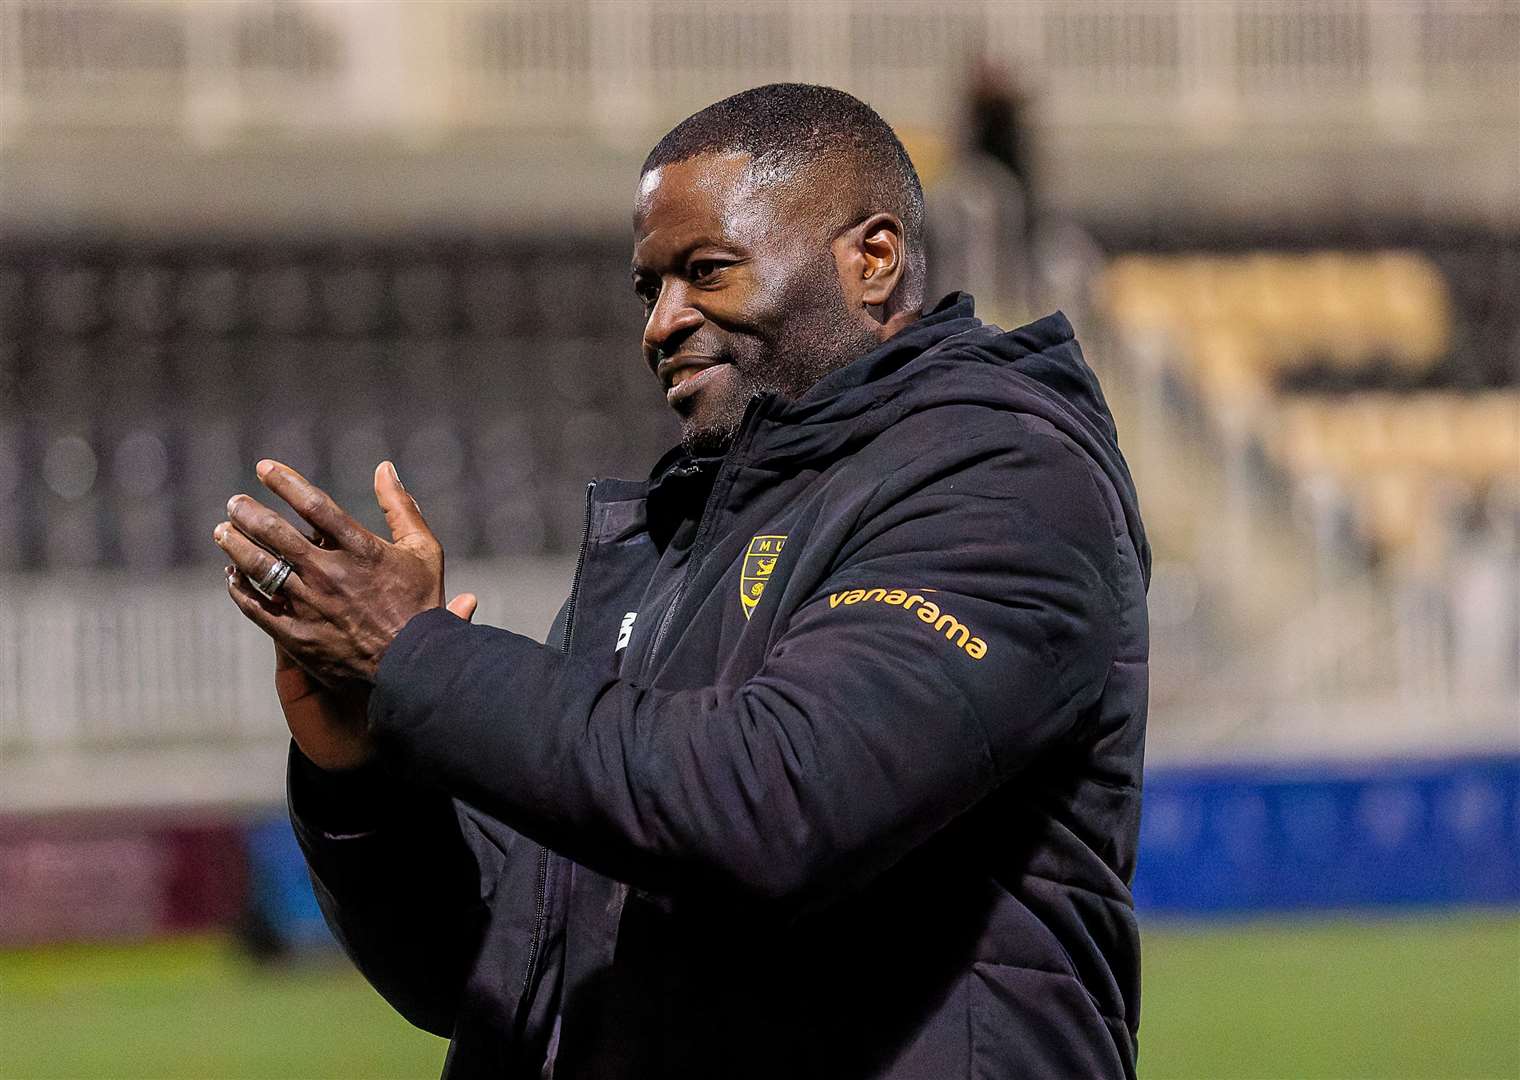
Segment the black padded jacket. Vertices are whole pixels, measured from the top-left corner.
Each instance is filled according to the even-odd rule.
[[[970,297],[958,294],[797,401],[757,396],[730,451],[719,460],[666,455],[647,483],[599,480],[587,490],[585,539],[571,594],[546,644],[434,610],[414,617],[382,658],[369,711],[380,761],[352,774],[323,774],[293,750],[289,781],[293,819],[328,921],[369,981],[411,1022],[451,1039],[447,1077],[663,1078],[668,1077],[1133,1077],[1139,1012],[1139,944],[1128,885],[1135,863],[1146,703],[1148,549],[1109,411],[1062,314],[1007,332],[977,321]]]

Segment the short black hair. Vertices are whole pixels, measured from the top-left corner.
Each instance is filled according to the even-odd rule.
[[[641,174],[707,153],[747,153],[758,171],[784,173],[811,171],[825,165],[839,195],[833,227],[843,229],[880,210],[896,215],[903,223],[913,287],[921,291],[924,268],[924,199],[921,183],[911,158],[891,127],[864,101],[831,87],[796,83],[775,83],[743,91],[710,105],[682,121],[655,145],[644,162]],[[847,186],[838,185],[842,173],[854,181]]]

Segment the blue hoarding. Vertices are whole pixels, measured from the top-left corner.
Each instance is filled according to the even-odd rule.
[[[1449,759],[1302,765],[1258,764],[1156,769],[1146,777],[1139,865],[1133,889],[1139,909],[1175,913],[1258,912],[1391,905],[1520,904],[1520,754]]]
[[[1141,914],[1244,914],[1413,905],[1520,905],[1520,754],[1407,761],[1157,767],[1146,775],[1138,870],[1132,891]],[[329,943],[289,823],[279,818],[251,828],[248,838],[254,907],[291,944]]]

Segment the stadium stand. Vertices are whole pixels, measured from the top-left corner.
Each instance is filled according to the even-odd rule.
[[[1481,650],[1483,585],[1515,550],[1508,454],[1517,319],[1517,10],[1490,0],[1050,4],[756,0],[741,6],[676,1],[374,5],[15,0],[0,5],[0,584],[0,809],[278,800],[281,729],[268,696],[268,643],[225,611],[208,533],[230,491],[256,489],[251,464],[269,453],[301,465],[374,528],[368,470],[392,454],[449,548],[452,586],[481,592],[481,620],[540,632],[559,600],[588,475],[641,473],[674,433],[634,347],[638,314],[625,278],[629,182],[649,144],[677,117],[739,87],[785,77],[829,82],[865,96],[903,132],[928,180],[942,288],[970,286],[982,309],[1008,325],[1059,304],[1072,316],[1113,404],[1156,547],[1152,761],[1279,750],[1310,754],[1514,742],[1508,638]],[[973,53],[990,55],[1028,83],[1041,221],[1010,221],[1006,178],[958,160],[954,136]],[[1430,552],[1432,503],[1455,523]],[[1102,274],[1093,311],[1082,300],[1091,274]],[[1004,242],[1031,232],[1032,252]]]
[[[252,486],[251,462],[268,455],[294,463],[358,511],[370,512],[369,474],[375,462],[392,453],[416,490],[429,492],[428,514],[452,551],[462,555],[563,553],[579,539],[578,487],[587,476],[643,471],[674,434],[637,350],[638,310],[627,283],[612,273],[627,260],[621,237],[582,240],[475,237],[314,243],[188,241],[166,246],[72,239],[8,243],[0,260],[0,338],[7,423],[0,464],[10,492],[0,564],[14,570],[117,566],[151,569],[217,559],[206,539],[227,493]],[[482,487],[495,499],[465,499],[464,492]]]

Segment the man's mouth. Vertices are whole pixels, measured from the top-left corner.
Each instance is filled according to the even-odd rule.
[[[666,379],[667,387],[666,395],[668,404],[675,406],[698,392],[703,386],[714,378],[716,373],[731,365],[722,361],[683,364],[671,371]]]

